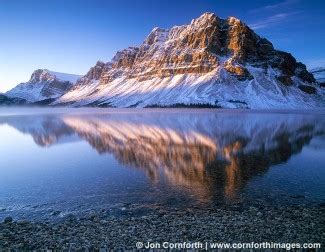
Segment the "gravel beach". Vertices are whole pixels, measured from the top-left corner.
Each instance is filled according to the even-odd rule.
[[[323,247],[325,243],[325,230],[324,205],[314,207],[289,206],[283,207],[249,207],[233,206],[229,208],[211,209],[174,209],[150,211],[145,214],[133,214],[138,211],[131,206],[127,208],[123,207],[118,215],[113,215],[111,211],[101,211],[85,217],[80,217],[69,215],[55,222],[45,221],[39,222],[35,221],[6,219],[0,226],[0,250],[7,249],[22,249],[26,250],[45,249],[99,249],[136,249],[136,242],[193,242],[260,242],[321,243]]]

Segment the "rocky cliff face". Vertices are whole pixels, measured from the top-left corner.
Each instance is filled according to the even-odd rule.
[[[86,74],[92,79],[101,80],[101,84],[105,84],[118,76],[118,72],[121,74],[125,74],[130,78],[136,78],[140,81],[157,77],[168,77],[178,74],[187,74],[192,73],[203,74],[212,71],[219,66],[223,66],[228,72],[243,80],[251,78],[249,71],[245,67],[245,63],[250,63],[253,65],[263,67],[271,66],[280,70],[282,75],[278,77],[285,84],[290,85],[292,82],[291,77],[297,74],[302,80],[311,83],[315,81],[312,75],[308,72],[303,64],[297,62],[290,54],[275,50],[269,41],[261,38],[257,35],[246,25],[239,20],[233,17],[223,20],[210,13],[206,13],[197,19],[192,21],[190,25],[176,26],[169,30],[158,28],[154,28],[140,47],[132,47],[118,52],[110,63],[106,66],[100,62]],[[226,57],[228,60],[222,60],[217,55]]]
[[[139,47],[130,47],[116,53],[112,60],[107,63],[99,62],[82,78],[77,82],[74,88],[55,102],[63,104],[68,103],[76,106],[91,105],[102,106],[125,107],[171,106],[178,104],[207,104],[220,107],[241,107],[256,108],[311,107],[324,105],[323,91],[316,86],[314,76],[307,71],[305,65],[296,61],[291,54],[274,49],[272,43],[266,39],[259,36],[245,24],[236,18],[221,19],[211,13],[206,13],[186,25],[173,27],[169,29],[154,28],[144,41]]]
[[[28,102],[37,102],[48,99],[55,99],[61,96],[70,90],[74,84],[80,77],[79,75],[66,74],[50,71],[46,69],[38,69],[32,73],[30,80],[28,82],[22,83],[17,86],[6,93],[6,95],[12,98],[18,98],[26,100]]]

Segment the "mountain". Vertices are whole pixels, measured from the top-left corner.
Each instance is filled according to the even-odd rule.
[[[1,92],[0,95],[0,104],[6,104],[9,100],[9,98],[3,94]]]
[[[233,108],[289,108],[325,106],[324,91],[315,82],[313,75],[307,71],[306,66],[295,59],[291,54],[274,49],[272,43],[266,39],[259,36],[243,22],[233,17],[222,19],[211,13],[205,13],[187,25],[175,26],[170,29],[154,28],[144,41],[139,47],[130,47],[116,53],[112,60],[106,63],[98,61],[89,71],[86,75],[79,79],[73,88],[56,100],[53,104],[68,104],[74,106],[142,107],[195,106],[211,106]]]
[[[323,87],[325,87],[325,67],[320,67],[312,69],[310,71],[314,76],[317,82]]]
[[[0,94],[0,105],[18,105],[25,104],[26,101],[24,99],[16,98],[10,98],[7,96],[1,93]]]
[[[74,86],[76,82],[81,76],[77,75],[61,73],[50,71],[46,69],[38,69],[32,73],[30,80],[28,82],[22,83],[17,86],[6,93],[7,96],[11,98],[17,98],[24,99],[30,103],[35,103],[43,101],[47,101],[51,102],[55,99],[61,96]]]

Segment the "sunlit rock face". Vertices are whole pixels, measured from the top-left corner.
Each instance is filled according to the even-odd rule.
[[[144,41],[139,47],[130,47],[116,53],[112,60],[106,63],[99,62],[82,78],[77,82],[76,87],[53,104],[71,103],[77,106],[88,105],[98,105],[118,107],[144,107],[152,105],[166,106],[178,103],[186,104],[195,103],[210,104],[223,107],[246,107],[253,108],[276,107],[303,107],[318,106],[323,103],[322,90],[316,90],[314,77],[306,69],[305,65],[296,61],[291,54],[274,49],[272,43],[266,39],[259,36],[244,23],[233,17],[222,19],[211,13],[205,13],[187,25],[175,26],[170,29],[154,28]],[[314,88],[314,92],[310,93],[307,89]],[[300,84],[308,87],[299,89]]]
[[[118,71],[122,74],[127,74],[127,78],[137,78],[140,80],[151,79],[155,77],[169,77],[176,74],[196,73],[201,74],[213,71],[219,66],[224,66],[226,70],[239,78],[243,79],[249,75],[249,71],[239,63],[250,61],[255,64],[266,65],[271,64],[275,67],[282,70],[284,75],[290,77],[294,75],[296,70],[300,70],[301,79],[308,82],[314,82],[313,76],[289,54],[275,50],[269,41],[261,38],[256,34],[245,24],[239,20],[232,17],[224,20],[211,13],[206,13],[194,20],[188,25],[176,26],[168,30],[159,28],[154,28],[140,47],[130,47],[124,50],[117,52],[112,61],[106,65],[99,61],[87,74],[88,79],[100,80],[103,85],[114,79],[114,70]],[[230,58],[224,62],[221,62],[217,55],[221,55]],[[80,80],[78,84],[84,84],[84,80]]]
[[[208,201],[215,197],[230,200],[236,200],[238,191],[244,188],[250,179],[267,171],[271,166],[286,162],[293,155],[300,152],[303,147],[315,136],[324,135],[325,121],[309,115],[265,114],[239,114],[193,113],[185,114],[181,112],[167,113],[154,111],[156,113],[119,113],[92,115],[57,115],[47,116],[1,117],[0,123],[6,123],[16,128],[20,131],[32,135],[35,143],[43,147],[51,147],[52,145],[71,141],[87,141],[100,155],[111,154],[123,165],[130,168],[142,170],[154,184],[164,179],[181,190],[185,188],[201,201]]]

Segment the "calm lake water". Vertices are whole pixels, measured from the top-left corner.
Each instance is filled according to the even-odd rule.
[[[280,112],[213,110],[122,110],[92,109],[50,110],[35,109],[19,110],[1,108],[0,113],[0,221],[9,215],[17,219],[58,219],[70,214],[81,215],[97,211],[110,211],[114,214],[122,214],[131,206],[135,209],[134,214],[143,214],[144,209],[207,208],[231,207],[235,204],[245,206],[258,205],[295,204],[313,206],[325,203],[325,111]]]

